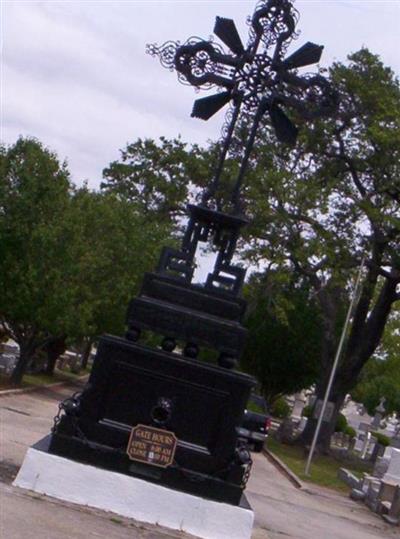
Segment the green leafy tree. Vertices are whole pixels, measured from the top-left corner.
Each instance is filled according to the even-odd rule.
[[[196,145],[189,147],[178,138],[169,140],[161,136],[158,143],[151,139],[139,139],[135,142],[127,144],[126,148],[121,151],[121,159],[110,164],[103,172],[104,180],[100,186],[104,192],[113,193],[126,200],[135,204],[143,214],[150,218],[176,223],[176,219],[184,215],[187,201],[198,193],[198,188],[204,185],[205,181],[209,179],[210,151],[201,149]]]
[[[0,310],[2,330],[17,342],[20,348],[20,356],[11,378],[12,383],[19,384],[27,367],[38,353],[45,351],[48,356],[47,368],[51,373],[56,359],[68,342],[83,342],[87,344],[104,332],[123,333],[128,301],[137,290],[144,271],[152,269],[161,247],[169,239],[171,226],[164,222],[154,222],[143,214],[139,205],[111,194],[94,193],[85,188],[75,190],[70,183],[66,165],[61,165],[55,155],[34,139],[19,139],[12,147],[1,149],[0,228],[1,255],[0,260]]]
[[[66,165],[60,163],[55,155],[35,140],[22,138],[9,148],[2,147],[0,155],[0,244],[1,248],[0,265],[0,318],[2,330],[17,342],[20,348],[20,356],[11,378],[13,384],[19,384],[29,362],[37,350],[45,345],[51,333],[56,334],[65,307],[70,300],[72,292],[65,280],[65,270],[71,263],[67,248],[69,240],[68,233],[63,224],[63,218],[68,210],[71,185]]]
[[[262,131],[244,192],[247,213],[253,222],[248,231],[247,257],[254,262],[267,260],[277,272],[290,269],[308,281],[318,301],[322,320],[322,354],[320,375],[316,387],[318,399],[324,395],[357,270],[364,256],[366,263],[345,351],[342,356],[330,397],[336,406],[331,422],[323,424],[319,444],[320,449],[327,450],[337,416],[346,394],[353,389],[363,368],[377,349],[390,313],[399,298],[400,268],[400,85],[391,70],[365,48],[349,57],[349,64],[335,63],[329,71],[329,77],[340,95],[340,105],[336,115],[331,119],[315,121],[304,127],[297,147],[292,150],[276,143],[268,128]],[[303,443],[309,443],[315,429],[316,421],[310,420],[303,434]]]
[[[77,319],[77,326],[73,329],[73,333],[78,341],[88,344],[105,332],[119,334],[124,333],[126,312],[129,301],[138,291],[144,272],[154,268],[162,246],[171,242],[171,226],[164,223],[158,223],[148,219],[142,212],[140,206],[112,193],[99,193],[83,188],[75,193],[72,200],[71,225],[74,229],[74,236],[80,240],[74,242],[73,251],[77,266],[76,282],[79,310],[85,314]]]
[[[360,381],[351,393],[353,398],[358,402],[364,404],[370,414],[373,415],[375,409],[379,403],[381,398],[385,396],[385,408],[388,413],[396,412],[400,414],[400,319],[399,312],[397,309],[392,315],[386,327],[382,341],[374,357],[367,363],[360,376]]]
[[[256,377],[267,402],[271,405],[282,396],[294,393],[313,384],[318,378],[321,350],[321,323],[318,306],[310,296],[309,289],[301,283],[285,282],[284,274],[266,277],[253,276],[246,288],[246,295],[249,301],[246,325],[248,331],[247,344],[240,364]]]

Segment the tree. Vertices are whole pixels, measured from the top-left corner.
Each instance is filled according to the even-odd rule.
[[[45,372],[46,374],[50,375],[54,374],[54,370],[56,365],[57,360],[67,349],[67,335],[63,334],[55,337],[49,338],[43,347],[43,351],[47,354],[47,358]]]
[[[162,245],[170,238],[170,225],[151,221],[137,205],[113,195],[91,192],[86,188],[72,189],[66,165],[61,165],[55,155],[34,139],[19,139],[12,147],[1,149],[0,216],[0,242],[2,253],[0,260],[0,312],[2,329],[20,345],[20,357],[10,379],[13,384],[19,384],[28,365],[39,351],[47,352],[49,373],[53,369],[56,358],[68,342],[89,342],[104,332],[123,333],[126,309],[129,300],[137,290],[144,271],[151,269]]]
[[[57,326],[65,305],[69,301],[71,292],[64,279],[65,269],[71,261],[65,248],[68,242],[63,222],[63,217],[67,210],[69,202],[70,181],[66,164],[60,164],[56,156],[35,139],[20,139],[9,148],[1,147],[0,154],[0,243],[2,252],[0,258],[0,321],[3,330],[18,343],[20,350],[19,358],[11,377],[12,383],[19,384],[27,366],[36,351],[47,343],[50,332],[58,333]]]
[[[78,268],[77,277],[78,300],[79,310],[87,313],[77,320],[77,325],[72,331],[74,338],[88,349],[91,342],[105,332],[119,334],[124,333],[126,312],[129,301],[138,291],[144,272],[154,268],[162,246],[170,242],[171,232],[171,225],[163,222],[159,223],[150,220],[138,204],[119,197],[112,193],[103,193],[93,192],[84,187],[76,191],[72,200],[71,225],[74,229],[74,236],[81,241],[74,241],[73,254]]]
[[[310,297],[309,289],[304,283],[294,283],[283,274],[275,275],[252,276],[246,288],[246,296],[249,302],[246,323],[248,334],[246,346],[240,364],[249,372],[256,376],[267,402],[270,406],[281,396],[294,393],[310,386],[317,381],[321,351],[321,325],[318,307],[314,299]]]
[[[399,84],[392,71],[365,48],[349,57],[349,65],[335,63],[328,74],[340,97],[340,106],[335,118],[315,121],[307,129],[304,125],[297,149],[293,150],[276,144],[268,127],[263,132],[253,159],[244,194],[252,224],[248,231],[246,254],[249,260],[256,262],[267,260],[276,271],[291,269],[309,282],[319,303],[323,335],[321,369],[316,388],[318,398],[322,398],[325,392],[356,273],[364,256],[366,263],[362,278],[361,292],[357,300],[346,348],[342,356],[330,397],[335,406],[331,422],[322,424],[319,449],[326,450],[340,409],[346,394],[353,389],[363,368],[377,349],[391,310],[399,299],[400,267],[400,93]],[[303,434],[303,443],[310,443],[315,428],[316,421],[310,420]]]
[[[400,414],[400,320],[399,311],[395,310],[386,326],[384,335],[381,343],[375,355],[367,364],[363,370],[360,377],[360,381],[351,393],[353,399],[364,404],[370,414],[373,415],[376,407],[379,403],[381,398],[385,396],[385,408],[388,413],[396,412]]]
[[[121,151],[121,160],[112,162],[103,172],[104,180],[101,184],[101,188],[104,192],[116,194],[122,199],[135,204],[143,214],[150,218],[176,223],[176,219],[184,215],[186,203],[208,179],[210,151],[201,149],[196,145],[189,147],[178,138],[169,140],[162,136],[158,143],[151,139],[139,139],[135,142],[127,144],[126,148]]]

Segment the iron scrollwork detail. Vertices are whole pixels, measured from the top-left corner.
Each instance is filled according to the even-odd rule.
[[[147,51],[154,56],[158,56],[163,66],[176,70],[180,81],[200,89],[219,88],[219,93],[195,100],[192,116],[204,119],[208,119],[230,101],[239,101],[249,111],[256,109],[264,99],[268,101],[268,110],[278,138],[283,142],[294,143],[297,136],[297,129],[293,124],[289,130],[276,129],[279,120],[289,125],[293,123],[287,115],[285,109],[293,109],[306,119],[321,115],[329,114],[337,104],[337,98],[327,81],[319,73],[313,76],[297,74],[297,69],[318,63],[324,47],[308,42],[285,59],[285,56],[289,43],[299,35],[295,32],[298,19],[298,13],[289,0],[267,0],[259,3],[250,22],[250,41],[245,49],[233,20],[217,17],[214,32],[229,50],[227,51],[220,45],[212,41],[206,41],[192,37],[182,45],[178,42],[169,41],[161,46],[149,45]]]

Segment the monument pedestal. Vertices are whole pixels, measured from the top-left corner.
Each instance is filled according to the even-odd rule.
[[[243,414],[254,380],[247,375],[150,347],[112,336],[101,337],[90,378],[82,393],[66,400],[61,406],[63,414],[56,417],[48,452],[69,459],[142,479],[190,494],[236,505],[240,502],[251,465],[249,452],[240,447],[238,430],[242,423]],[[154,461],[131,460],[127,452],[131,431],[139,425],[162,428],[177,438],[177,446],[170,465],[164,467],[154,466]]]
[[[244,496],[239,506],[214,501],[171,489],[134,477],[74,461],[48,452],[49,438],[47,436],[28,450],[21,468],[14,482],[14,486],[27,489],[56,498],[81,505],[88,506],[111,512],[143,522],[161,525],[173,529],[178,529],[205,539],[250,539],[254,515]]]

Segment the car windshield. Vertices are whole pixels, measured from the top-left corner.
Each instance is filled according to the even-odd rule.
[[[267,407],[265,399],[262,396],[254,394],[251,394],[248,401],[247,409],[251,411],[264,414],[267,413]]]

